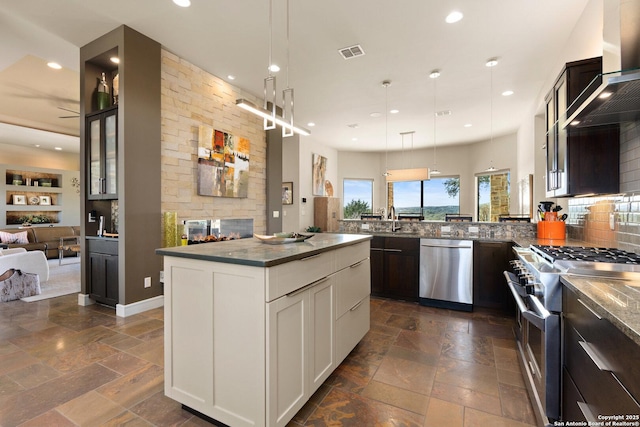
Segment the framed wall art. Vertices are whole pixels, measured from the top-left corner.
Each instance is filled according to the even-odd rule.
[[[293,182],[283,182],[282,185],[282,204],[285,205],[292,205],[293,203]]]
[[[12,197],[12,203],[15,205],[26,205],[27,203],[26,199],[26,195],[18,195],[14,194]]]
[[[325,179],[327,158],[318,154],[313,153],[312,169],[312,194],[318,196],[325,196]]]
[[[199,127],[198,150],[198,194],[204,196],[242,198],[248,197],[249,177],[249,165],[250,143],[248,139],[240,137],[203,125]]]
[[[39,200],[40,200],[39,204],[42,205],[51,205],[51,197],[49,196],[39,196]]]

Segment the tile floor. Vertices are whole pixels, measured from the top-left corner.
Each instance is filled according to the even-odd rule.
[[[534,425],[535,421],[523,382],[511,333],[512,320],[490,312],[463,313],[424,307],[411,303],[382,299],[371,299],[371,331],[290,423],[288,427],[309,426],[445,426],[449,427],[522,426]],[[113,310],[100,306],[78,307],[76,294],[32,303],[17,301],[0,304],[0,426],[150,426],[206,426],[210,424],[181,409],[180,404],[163,396],[163,309],[158,309],[124,319],[117,318]]]

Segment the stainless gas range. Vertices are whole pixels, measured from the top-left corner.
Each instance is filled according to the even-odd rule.
[[[516,333],[519,355],[526,383],[538,421],[541,425],[548,426],[561,419],[561,339],[562,285],[559,278],[563,274],[601,276],[616,278],[640,278],[640,255],[630,252],[609,248],[533,245],[527,248],[514,247],[518,259],[512,262],[513,271],[504,273],[509,287],[517,304],[516,325]]]

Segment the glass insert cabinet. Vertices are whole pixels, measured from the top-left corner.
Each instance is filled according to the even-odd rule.
[[[88,173],[88,198],[93,200],[98,199],[117,199],[117,106],[94,114],[87,115],[86,120],[87,137]]]

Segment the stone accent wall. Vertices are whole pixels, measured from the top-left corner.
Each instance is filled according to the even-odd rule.
[[[266,136],[261,119],[235,106],[236,99],[245,98],[260,104],[255,98],[183,59],[163,49],[161,78],[162,96],[161,100],[162,138],[161,144],[162,156],[162,212],[177,211],[179,221],[190,219],[235,218],[253,218],[255,233],[265,233],[266,226]],[[197,192],[197,163],[198,129],[201,124],[249,139],[251,144],[250,161],[249,194],[247,198],[230,198],[199,196]]]
[[[503,174],[491,175],[490,184],[491,212],[490,222],[497,222],[500,215],[509,214],[509,205],[510,201],[509,192],[509,174]]]

